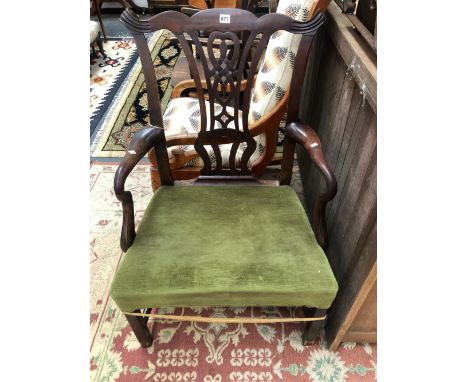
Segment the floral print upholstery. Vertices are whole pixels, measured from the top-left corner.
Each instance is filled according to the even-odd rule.
[[[283,31],[277,31],[271,36],[265,52],[265,56],[258,72],[255,86],[252,94],[249,115],[249,122],[250,124],[258,120],[264,115],[273,110],[289,89],[297,51],[302,36]],[[311,10],[317,0],[280,0],[277,9],[277,13],[284,14],[299,21],[306,21],[312,17]]]

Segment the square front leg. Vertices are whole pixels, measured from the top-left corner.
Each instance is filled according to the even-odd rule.
[[[125,315],[132,329],[140,344],[143,348],[147,348],[151,346],[153,342],[153,339],[147,325],[147,320],[143,317],[137,316]],[[140,311],[136,309],[135,313],[140,313]]]

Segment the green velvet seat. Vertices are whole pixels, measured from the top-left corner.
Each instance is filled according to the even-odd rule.
[[[267,186],[163,186],[154,195],[145,212],[133,244],[125,255],[114,277],[111,289],[111,296],[122,311],[127,312],[146,307],[218,306],[310,306],[327,309],[334,300],[338,287],[326,257],[316,240],[305,212],[294,190],[288,186],[273,187]]]

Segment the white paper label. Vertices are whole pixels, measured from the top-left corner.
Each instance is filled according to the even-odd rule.
[[[222,23],[230,23],[230,15],[224,14],[220,14],[219,18],[219,22]]]

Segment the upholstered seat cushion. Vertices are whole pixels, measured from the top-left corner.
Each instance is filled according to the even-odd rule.
[[[122,311],[151,307],[206,306],[310,306],[321,308],[329,308],[337,293],[337,284],[324,252],[318,244],[302,206],[293,189],[288,186],[164,186],[157,190],[147,208],[139,227],[135,241],[123,258],[112,283],[111,296]]]

